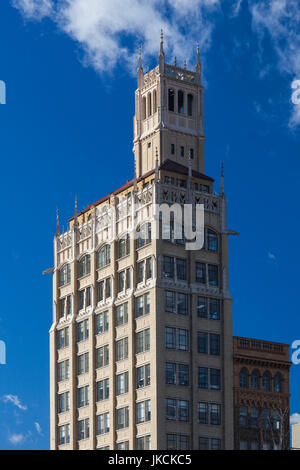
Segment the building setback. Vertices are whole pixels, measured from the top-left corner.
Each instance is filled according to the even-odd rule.
[[[289,360],[289,345],[267,341],[238,337],[233,337],[234,353],[234,406],[235,416],[234,420],[235,434],[235,449],[246,450],[256,450],[260,449],[267,450],[286,450],[290,448],[289,401],[290,397],[289,388],[289,371],[291,364]]]
[[[201,67],[198,49],[195,71],[165,63],[162,37],[158,66],[144,75],[140,57],[138,71],[138,88],[135,93],[134,135],[135,179],[78,213],[76,209],[67,232],[61,234],[58,221],[54,243],[53,298],[53,323],[50,330],[51,449],[234,449],[232,310],[228,282],[228,235],[235,233],[226,229],[226,202],[222,177],[220,193],[216,194],[213,187],[214,181],[204,173],[204,142],[203,87],[201,83]],[[154,204],[204,204],[205,240],[202,250],[186,250],[184,238],[174,235],[175,228],[171,219],[169,240],[154,237],[158,222],[153,213]],[[137,224],[138,239],[132,237],[129,230]]]

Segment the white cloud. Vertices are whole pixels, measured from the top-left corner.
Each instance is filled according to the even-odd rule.
[[[42,434],[42,429],[39,423],[37,422],[35,422],[34,425],[36,430],[38,434]]]
[[[26,437],[24,436],[26,435],[20,434],[14,434],[10,435],[8,439],[9,439],[9,440],[12,444],[16,445],[24,441]]]
[[[12,403],[18,408],[22,410],[27,410],[27,406],[26,405],[22,405],[20,399],[17,397],[19,396],[8,394],[10,395],[5,395],[2,397],[2,401],[5,403],[9,403],[8,402]]]
[[[158,53],[159,46],[160,28],[164,30],[165,50],[169,57],[175,55],[182,64],[184,60],[195,62],[195,41],[199,39],[202,54],[209,48],[214,24],[214,18],[221,4],[221,0],[151,0],[87,0],[66,0],[56,3],[52,0],[13,0],[12,4],[28,19],[49,16],[59,27],[76,41],[83,48],[85,65],[91,65],[99,72],[110,71],[119,63],[127,66],[132,72],[136,70],[138,45],[143,44],[143,59],[144,63]],[[124,44],[124,35],[129,41]],[[184,34],[185,29],[189,34]]]
[[[260,40],[260,48],[263,49],[262,40],[266,34],[270,39],[277,56],[279,69],[283,74],[287,74],[292,82],[296,78],[300,79],[300,2],[293,0],[249,0],[249,7],[252,17],[252,28],[257,33]],[[300,124],[300,112],[299,105],[295,105],[292,109],[292,112],[289,123],[292,128]],[[262,53],[261,60],[263,61],[265,56]],[[265,62],[262,68],[266,68]]]
[[[240,11],[242,4],[243,0],[236,0],[233,5],[232,8],[232,17],[237,17]]]
[[[299,424],[300,422],[300,414],[298,413],[293,413],[290,417],[290,423],[291,425],[295,424]]]
[[[276,261],[276,257],[273,253],[269,252],[268,253],[268,258],[273,261]]]
[[[20,10],[25,17],[37,20],[40,20],[46,16],[49,16],[52,12],[52,6],[53,8],[52,0],[12,0],[12,5]]]

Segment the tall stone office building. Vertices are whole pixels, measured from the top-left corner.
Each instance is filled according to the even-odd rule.
[[[51,449],[232,449],[234,445],[233,414],[232,302],[228,286],[228,236],[234,232],[226,229],[226,202],[222,181],[219,195],[214,192],[212,179],[204,174],[203,87],[201,83],[201,67],[198,47],[195,71],[167,64],[161,39],[158,67],[144,74],[140,57],[138,69],[138,88],[135,93],[134,139],[135,179],[77,213],[76,207],[67,232],[60,234],[59,221],[54,243],[53,293],[54,301],[53,322],[50,332],[51,388]],[[169,239],[155,238],[154,204],[205,204],[205,242],[202,250],[186,250],[184,238],[175,239],[174,226],[171,218]],[[137,225],[138,239],[133,238],[129,233],[133,223]]]

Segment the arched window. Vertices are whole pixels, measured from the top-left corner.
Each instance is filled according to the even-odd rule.
[[[248,375],[246,369],[242,369],[240,372],[239,379],[241,389],[242,388],[247,388],[248,386]]]
[[[128,255],[130,252],[130,242],[129,235],[127,234],[119,240],[118,245],[118,257],[121,258]]]
[[[175,94],[174,89],[169,89],[168,92],[168,107],[169,111],[170,111],[174,112],[175,108]]]
[[[187,97],[188,114],[188,116],[192,116],[193,114],[193,96],[192,94],[188,94]]]
[[[251,389],[253,389],[257,390],[259,387],[259,375],[257,371],[255,369],[251,374]]]
[[[153,115],[157,110],[157,94],[155,89],[153,92]]]
[[[146,97],[143,97],[142,102],[142,118],[143,120],[146,119]]]
[[[110,264],[111,260],[110,255],[110,245],[105,245],[98,251],[97,258],[97,268],[101,268]]]
[[[273,428],[276,430],[280,430],[281,424],[281,415],[279,411],[275,410],[273,414]]]
[[[271,389],[271,378],[269,373],[265,371],[262,377],[262,389],[266,391],[270,391]]]
[[[184,114],[184,92],[180,90],[178,92],[178,113],[180,114]]]
[[[140,248],[149,243],[151,243],[151,223],[149,222],[144,224],[143,224],[138,231],[137,246],[137,248]]]
[[[67,264],[60,270],[59,275],[59,285],[60,287],[65,285],[71,282],[71,269],[70,264]]]
[[[274,392],[281,392],[281,377],[279,373],[276,373],[274,377],[273,388]]]
[[[150,92],[148,95],[148,117],[151,116],[152,112],[152,97]]]
[[[217,234],[213,231],[209,229],[207,231],[207,249],[210,251],[214,251],[215,253],[218,249],[218,238]]]
[[[82,277],[88,274],[90,274],[90,255],[84,255],[79,262],[79,277]]]

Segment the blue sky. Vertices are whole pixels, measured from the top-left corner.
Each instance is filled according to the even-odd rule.
[[[206,173],[216,179],[216,190],[219,186],[220,162],[224,159],[229,228],[239,231],[241,235],[230,240],[230,285],[233,298],[234,334],[290,343],[300,338],[297,235],[299,231],[300,107],[291,102],[291,83],[300,77],[300,7],[298,1],[286,0],[196,0],[150,1],[136,0],[85,1],[17,0],[0,2],[0,79],[7,84],[7,105],[0,105],[2,228],[1,232],[2,260],[0,323],[0,338],[7,344],[7,365],[0,365],[0,449],[49,449],[49,378],[48,331],[51,325],[51,277],[42,275],[43,270],[52,266],[56,205],[60,208],[61,221],[64,225],[73,212],[76,193],[80,210],[133,177],[132,125],[138,44],[143,44],[143,67],[156,65],[160,27],[164,28],[167,60],[172,62],[175,53],[180,64],[186,58],[189,66],[195,67],[195,41],[199,38],[205,88]],[[291,367],[291,413],[300,413],[300,398],[296,396],[300,378],[300,365]]]

